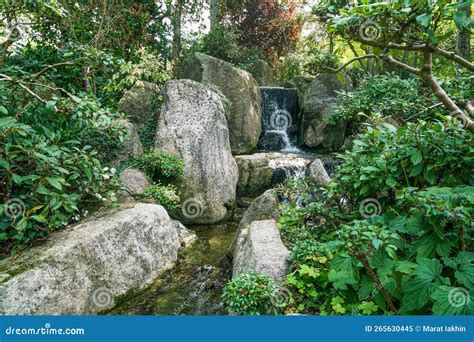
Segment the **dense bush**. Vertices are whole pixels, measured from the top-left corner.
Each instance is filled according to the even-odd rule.
[[[200,52],[231,63],[237,67],[251,72],[256,61],[264,58],[264,53],[260,50],[242,43],[242,32],[237,29],[225,26],[221,26],[212,30],[201,39],[193,43],[185,52],[182,59],[182,63],[195,52]]]
[[[1,216],[0,225],[0,239],[3,253],[13,245],[21,246],[37,238],[44,237],[50,232],[65,225],[71,221],[80,219],[84,209],[96,202],[103,202],[113,199],[114,182],[113,177],[109,172],[104,172],[97,157],[97,151],[90,146],[83,145],[77,140],[63,140],[60,131],[52,131],[45,127],[40,126],[36,129],[19,122],[11,116],[0,118],[0,178],[1,182],[0,201]]]
[[[223,291],[222,298],[227,305],[230,312],[245,315],[250,315],[273,314],[277,313],[279,309],[279,288],[277,284],[267,276],[256,272],[252,272],[242,274],[231,281],[227,284]]]
[[[166,210],[170,211],[174,210],[179,207],[180,201],[179,193],[176,187],[172,185],[166,185],[166,186],[159,184],[155,184],[145,189],[142,195],[145,198],[152,198],[158,204],[162,205]]]
[[[286,312],[333,314],[473,314],[474,310],[471,298],[474,294],[474,257],[471,252],[474,230],[472,218],[474,214],[474,152],[473,135],[453,120],[425,123],[409,124],[397,130],[389,125],[372,127],[359,137],[352,150],[341,156],[344,160],[331,183],[324,202],[310,190],[304,195],[291,184],[286,191],[305,201],[289,201],[292,205],[282,213],[279,224],[282,231],[290,234],[292,251],[290,259],[292,268],[286,282],[292,293]]]
[[[165,152],[148,151],[137,159],[136,165],[145,172],[150,179],[155,182],[163,182],[167,183],[183,175],[184,171],[184,164],[181,158]]]
[[[375,117],[386,118],[391,118],[400,123],[415,121],[420,119],[429,120],[438,118],[439,114],[446,115],[450,114],[441,105],[435,105],[439,102],[421,80],[413,78],[402,78],[394,74],[383,74],[365,78],[355,91],[348,93],[340,93],[338,97],[338,103],[326,120],[332,122],[343,120],[350,122],[353,132],[357,131],[361,124]],[[452,80],[447,80],[440,82],[454,100],[464,103],[473,97],[474,77],[459,77]]]

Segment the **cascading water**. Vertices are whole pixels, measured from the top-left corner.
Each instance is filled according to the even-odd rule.
[[[296,145],[298,126],[298,117],[299,109],[298,96],[296,90],[277,87],[260,87],[262,102],[262,119],[263,131],[259,143],[259,151],[275,151],[297,153],[302,152]]]

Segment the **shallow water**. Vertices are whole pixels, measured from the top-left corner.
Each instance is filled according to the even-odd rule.
[[[191,246],[181,250],[177,265],[158,279],[148,288],[140,292],[122,299],[115,308],[105,313],[109,315],[225,315],[227,312],[221,300],[221,293],[223,288],[232,275],[231,270],[231,250],[236,234],[236,224],[230,222],[212,226],[192,227],[199,239]]]

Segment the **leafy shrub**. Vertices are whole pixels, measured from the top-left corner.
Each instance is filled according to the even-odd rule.
[[[352,150],[341,156],[344,160],[331,183],[325,200],[314,199],[317,203],[308,203],[292,210],[298,211],[299,223],[292,211],[283,212],[279,224],[284,226],[286,221],[303,231],[311,231],[310,235],[296,236],[290,259],[293,266],[286,283],[293,293],[287,311],[326,314],[433,314],[464,315],[474,313],[474,308],[471,299],[474,294],[474,284],[470,279],[474,271],[474,258],[472,254],[474,202],[473,170],[474,152],[471,133],[452,120],[438,122],[409,124],[397,130],[388,124],[370,128],[361,135]]]
[[[20,246],[28,243],[34,239],[46,236],[50,231],[62,227],[72,220],[81,218],[81,209],[94,202],[103,202],[113,197],[115,186],[113,176],[103,171],[100,162],[96,157],[97,153],[91,146],[85,146],[76,140],[62,141],[60,132],[53,132],[44,127],[35,129],[18,121],[12,117],[0,117],[0,177],[2,184],[0,192],[0,207],[2,215],[0,221],[0,241],[4,243],[3,250],[9,249],[13,245]]]
[[[357,131],[363,122],[369,121],[373,118],[392,118],[400,123],[416,121],[422,119],[427,121],[439,119],[439,114],[448,115],[449,111],[440,106],[435,106],[439,101],[433,96],[431,92],[421,80],[414,78],[402,78],[393,74],[383,74],[362,79],[361,85],[351,93],[339,93],[337,104],[330,115],[324,118],[329,122],[334,123],[341,120],[350,121],[353,133]],[[451,80],[445,80],[441,83],[452,99],[461,102],[467,102],[473,95],[474,77],[461,77]]]
[[[244,273],[233,279],[226,285],[223,291],[222,298],[227,305],[230,312],[245,315],[275,314],[277,309],[272,302],[271,297],[276,298],[280,292],[277,284],[267,276],[256,272],[251,272],[249,273]]]
[[[165,152],[148,151],[137,159],[136,165],[145,172],[149,178],[158,183],[159,181],[168,182],[174,178],[181,177],[184,173],[184,163],[180,158]]]
[[[104,90],[111,93],[120,95],[126,90],[133,86],[137,81],[146,81],[157,84],[164,84],[167,80],[171,79],[171,72],[160,59],[160,58],[145,49],[140,49],[131,61],[125,61],[122,59],[117,60],[118,70],[113,74],[108,83],[104,88]]]
[[[264,57],[264,52],[254,47],[249,47],[248,44],[242,44],[242,32],[232,27],[221,26],[212,30],[201,39],[190,46],[182,58],[183,62],[195,52],[200,52],[231,63],[237,67],[249,71],[251,71],[256,61]]]
[[[153,198],[157,204],[162,205],[166,210],[170,211],[178,208],[180,203],[180,199],[178,191],[176,187],[172,185],[165,186],[160,184],[155,184],[145,189],[142,195],[145,198]]]
[[[473,135],[460,125],[450,121],[429,123],[421,121],[416,124],[410,123],[397,130],[393,126],[386,124],[381,125],[376,128],[369,127],[367,132],[354,141],[354,146],[351,152],[340,156],[345,162],[339,167],[334,180],[330,186],[330,191],[343,195],[352,206],[357,206],[360,200],[369,197],[377,198],[382,202],[394,200],[397,189],[413,187],[426,187],[435,185],[448,186],[467,184],[472,180],[472,172],[474,165],[474,152]]]
[[[360,123],[366,121],[368,117],[371,117],[376,114],[382,117],[392,117],[399,120],[406,119],[435,103],[435,99],[428,95],[424,94],[421,81],[412,78],[404,79],[392,74],[384,74],[366,78],[360,87],[353,92],[349,93],[341,93],[338,98],[338,103],[331,114],[328,118],[328,122],[335,122],[339,120],[349,120],[353,122],[354,128],[358,127]],[[434,110],[425,112],[425,118],[433,114]]]

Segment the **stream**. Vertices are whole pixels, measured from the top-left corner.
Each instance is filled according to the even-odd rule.
[[[230,258],[232,246],[236,236],[237,224],[230,222],[211,226],[198,226],[192,227],[198,238],[191,246],[180,250],[177,265],[157,279],[152,285],[145,289],[121,299],[115,307],[103,314],[110,315],[226,315],[227,312],[221,300],[222,289],[232,276],[232,266]]]

